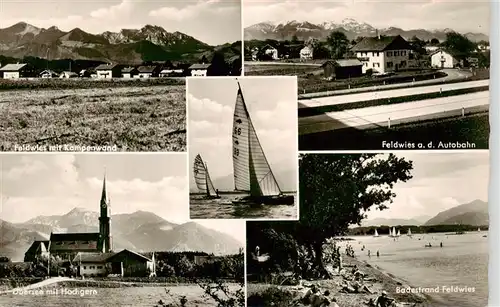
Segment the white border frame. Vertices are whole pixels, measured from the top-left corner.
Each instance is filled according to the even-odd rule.
[[[203,77],[194,76],[196,77],[186,77],[186,132],[187,144],[188,144],[186,153],[189,159],[190,146],[189,145],[190,132],[189,125],[189,98],[188,100],[189,92],[189,80],[194,80],[198,79],[203,80],[224,79],[222,80],[233,79],[294,79],[294,90],[296,94],[296,103],[298,99],[297,89],[298,87],[297,76],[241,76],[237,77],[233,76],[225,76]],[[297,110],[295,123],[296,139],[295,145],[296,167],[296,196],[295,194],[297,216],[293,219],[269,218],[232,218],[228,220],[253,221],[298,221],[300,218],[299,184],[299,176],[298,161],[299,149],[298,126],[298,108]],[[188,192],[189,190],[189,184],[192,176],[189,173],[189,165],[190,161],[189,160],[187,166],[188,172]],[[194,221],[198,220],[206,220],[201,218],[191,219],[189,219]],[[227,220],[223,218],[213,218],[216,220]]]

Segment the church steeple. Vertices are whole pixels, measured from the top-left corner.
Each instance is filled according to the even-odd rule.
[[[103,185],[100,203],[99,231],[100,235],[100,247],[103,252],[109,252],[111,246],[110,223],[110,219],[109,200],[107,196],[106,185],[106,174],[104,174]]]

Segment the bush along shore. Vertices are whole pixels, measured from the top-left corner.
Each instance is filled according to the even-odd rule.
[[[485,91],[489,90],[489,86],[483,86],[481,87],[467,88],[447,91],[403,96],[390,98],[366,100],[364,101],[350,102],[341,104],[329,105],[317,107],[303,108],[298,110],[299,117],[304,117],[318,115],[330,112],[335,112],[376,106],[389,105],[423,100],[449,97]]]
[[[401,289],[410,287],[405,282],[367,263],[357,259],[352,249],[348,244],[345,254],[340,254],[340,248],[336,247],[335,243],[326,243],[324,247],[324,262],[329,276],[325,278],[311,278],[307,280],[301,279],[300,275],[281,273],[273,273],[271,277],[267,279],[267,283],[249,283],[247,287],[247,303],[249,307],[266,306],[284,307],[293,306],[308,306],[307,293],[312,289],[316,288],[321,297],[331,303],[335,302],[339,307],[358,307],[375,306],[377,299],[385,292],[388,298],[393,300],[393,306],[401,307],[405,306],[422,307],[431,306],[431,298],[421,293],[401,293]]]

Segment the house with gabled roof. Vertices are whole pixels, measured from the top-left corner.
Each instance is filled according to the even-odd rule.
[[[126,79],[130,79],[135,77],[140,72],[134,67],[125,67],[121,72],[121,77]]]
[[[102,64],[98,66],[95,69],[97,76],[98,79],[107,79],[116,78],[120,77],[121,73],[121,69],[119,65],[117,64]]]
[[[338,59],[336,60],[329,60],[323,63],[322,67],[324,70],[324,77],[328,80],[353,78],[358,77],[362,75],[362,69],[363,63],[356,59]]]
[[[207,76],[209,75],[209,71],[212,65],[210,64],[201,64],[198,63],[194,64],[189,67],[189,71],[191,72],[191,76]]]
[[[18,79],[24,77],[28,77],[28,65],[24,63],[18,63],[16,64],[7,64],[4,66],[0,68],[0,77],[1,75],[3,79]]]
[[[158,77],[162,67],[153,65],[151,66],[141,66],[137,68],[138,72],[136,78],[145,78]]]
[[[55,78],[59,76],[55,71],[47,69],[47,70],[42,71],[39,75],[41,78]]]
[[[395,71],[409,67],[410,54],[412,50],[411,46],[404,38],[399,35],[395,36],[383,36],[379,35],[374,37],[366,37],[352,47],[351,51],[355,53],[357,58],[363,63],[363,73],[370,69],[374,72],[382,74]]]
[[[465,56],[451,50],[439,49],[430,54],[431,64],[432,68],[441,68],[439,69],[448,68],[454,68],[459,66],[463,66],[463,61]]]

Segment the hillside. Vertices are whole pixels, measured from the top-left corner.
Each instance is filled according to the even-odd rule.
[[[119,250],[126,248],[140,252],[157,251],[199,251],[217,254],[230,254],[237,253],[242,244],[231,236],[202,226],[193,222],[184,223],[179,225],[165,220],[151,212],[138,211],[133,213],[113,215],[111,219],[111,232],[114,249]],[[23,223],[12,224],[0,220],[0,255],[5,255],[15,260],[22,260],[25,252],[34,240],[45,240],[49,238],[51,232],[98,232],[98,213],[79,208],[75,208],[65,215],[40,216]]]
[[[214,51],[226,46],[211,46],[189,35],[179,32],[169,32],[159,26],[147,25],[140,29],[123,29],[119,32],[106,31],[101,34],[94,34],[88,33],[78,28],[65,32],[54,26],[47,29],[37,27],[21,21],[11,27],[0,29],[0,54],[7,57],[20,58],[28,56],[53,60],[60,59],[76,59],[135,64],[144,61],[189,60],[198,60],[204,55],[212,56]],[[235,54],[231,53],[224,56],[229,58]]]
[[[378,29],[366,23],[359,22],[351,18],[346,18],[339,23],[333,22],[324,22],[320,24],[315,24],[305,21],[298,21],[294,20],[275,24],[268,22],[260,23],[244,28],[244,40],[264,40],[268,39],[279,40],[290,40],[294,35],[300,40],[306,40],[310,38],[324,39],[333,31],[341,31],[351,40],[361,36],[375,36],[377,33],[383,35],[400,35],[406,39],[409,39],[415,36],[422,40],[430,40],[434,38],[443,41],[446,37],[446,33],[453,31],[449,29],[436,30],[416,29],[405,30],[395,27],[391,27],[383,29]],[[462,33],[471,40],[477,42],[482,40],[488,41],[489,37],[482,33]]]
[[[427,221],[424,225],[442,225],[459,224],[480,226],[489,224],[488,207],[488,203],[480,200],[474,200],[472,202],[460,205],[447,210],[441,212],[434,217]]]
[[[418,218],[406,219],[391,219],[381,218],[377,218],[375,219],[367,220],[363,220],[360,227],[381,226],[418,226],[423,224],[424,222],[420,221]]]

